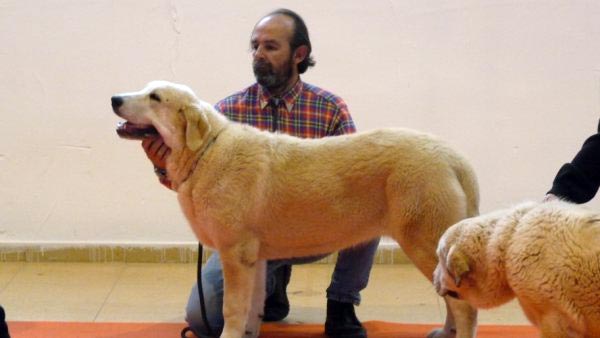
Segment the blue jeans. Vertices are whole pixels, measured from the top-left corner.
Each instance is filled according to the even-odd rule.
[[[360,293],[367,285],[376,250],[379,243],[379,238],[341,251],[340,250],[330,284],[327,290],[327,299],[348,303],[360,304]],[[215,334],[220,334],[224,325],[222,310],[223,306],[223,275],[220,257],[217,252],[214,252],[203,267],[201,278],[206,308],[206,315],[208,322]],[[198,287],[196,283],[192,288],[186,308],[186,321],[193,330],[202,337],[207,337],[198,295]],[[326,256],[318,256],[268,261],[266,276],[266,297],[274,292],[275,279],[273,272],[278,268],[284,265],[303,264],[314,262]]]

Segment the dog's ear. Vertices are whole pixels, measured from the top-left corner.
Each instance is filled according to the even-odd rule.
[[[463,279],[470,270],[470,264],[469,259],[466,255],[456,248],[456,246],[452,246],[449,251],[447,257],[446,263],[447,269],[451,276],[452,276],[457,287],[461,287],[460,286]]]
[[[186,120],[186,126],[185,139],[187,147],[192,151],[196,151],[200,149],[211,129],[206,115],[197,104],[192,104],[182,109]]]

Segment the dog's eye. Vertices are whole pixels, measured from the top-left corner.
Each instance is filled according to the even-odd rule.
[[[151,93],[149,96],[150,99],[158,102],[161,102],[161,98],[155,93]]]

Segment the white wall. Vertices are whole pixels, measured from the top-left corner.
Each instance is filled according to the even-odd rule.
[[[480,178],[483,212],[531,198],[542,199],[560,165],[570,160],[586,137],[594,132],[599,118],[600,86],[600,1],[439,1],[376,1],[346,0],[324,1],[232,1],[164,0],[136,1],[0,0],[0,242],[49,242],[162,243],[195,241],[181,214],[174,193],[159,186],[138,142],[119,140],[114,131],[118,118],[110,111],[111,94],[139,89],[152,79],[163,79],[184,83],[192,87],[201,98],[211,103],[253,82],[247,41],[254,24],[262,15],[279,6],[291,7],[303,16],[311,33],[317,66],[306,73],[305,80],[335,92],[345,98],[360,130],[400,125],[432,132],[446,139],[471,160]]]

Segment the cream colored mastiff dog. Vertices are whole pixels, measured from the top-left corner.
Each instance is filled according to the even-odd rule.
[[[188,87],[165,82],[152,82],[140,91],[117,95],[112,98],[113,111],[127,121],[117,130],[122,137],[133,138],[157,131],[172,150],[167,162],[167,171],[185,215],[199,240],[220,253],[223,265],[225,288],[223,314],[226,322],[221,337],[234,338],[258,334],[257,324],[246,327],[252,297],[264,291],[264,260],[297,257],[329,253],[384,235],[393,237],[424,275],[431,279],[437,262],[435,251],[438,240],[446,228],[462,219],[478,215],[478,187],[473,170],[464,159],[444,143],[426,134],[406,129],[390,129],[319,139],[304,139],[261,131],[255,128],[229,121],[207,103],[200,101]],[[446,297],[448,312],[445,328],[431,332],[430,337],[474,337],[476,312],[465,302]]]
[[[440,295],[451,295],[465,300],[477,307],[486,308],[498,306],[516,297],[530,321],[540,329],[542,338],[600,338],[600,214],[566,202],[557,201],[546,203],[525,203],[508,210],[504,210],[465,220],[450,228],[440,240],[439,253],[440,262],[435,272],[434,283]]]

